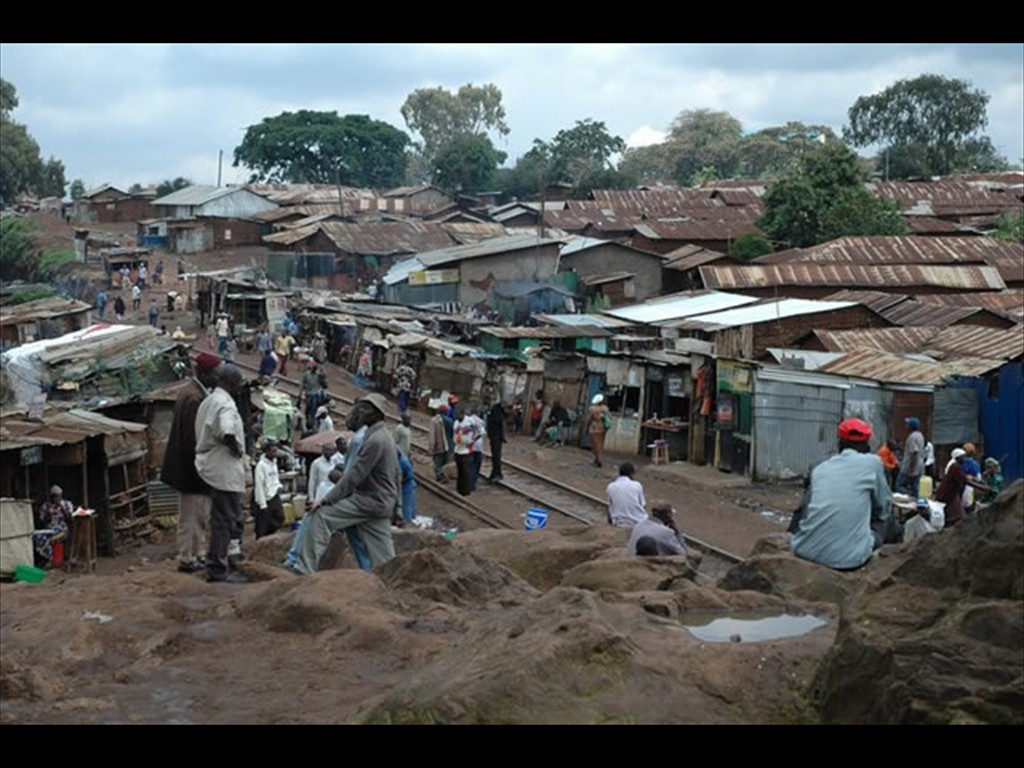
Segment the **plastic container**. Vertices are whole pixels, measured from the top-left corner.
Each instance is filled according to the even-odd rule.
[[[58,542],[52,546],[51,566],[55,568],[59,568],[63,566],[64,562],[64,546],[63,542]]]
[[[46,578],[46,572],[42,569],[30,565],[22,564],[18,564],[15,568],[15,573],[14,575],[15,581],[29,583],[40,583]]]
[[[927,475],[922,475],[919,484],[919,497],[931,499],[933,491],[933,480],[931,476]]]
[[[545,528],[547,524],[549,515],[548,511],[542,508],[530,508],[527,512],[525,520],[525,528],[527,531]]]

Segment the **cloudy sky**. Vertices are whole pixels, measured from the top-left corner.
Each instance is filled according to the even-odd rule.
[[[244,183],[247,172],[231,166],[232,154],[248,126],[285,111],[305,109],[369,115],[408,132],[399,110],[408,95],[417,88],[492,83],[500,88],[511,134],[495,142],[514,161],[538,138],[545,139],[585,118],[599,120],[633,147],[658,141],[674,117],[684,110],[705,108],[733,114],[747,133],[792,121],[827,125],[839,132],[854,101],[903,79],[929,73],[965,80],[990,95],[987,131],[998,151],[1016,165],[1024,155],[1024,44],[549,44],[84,44],[0,43],[0,77],[15,85],[20,103],[12,118],[26,125],[46,158],[52,156],[64,161],[67,180],[81,178],[88,189],[108,182],[124,187],[184,176],[204,185],[217,183],[218,151],[224,152],[223,183]]]

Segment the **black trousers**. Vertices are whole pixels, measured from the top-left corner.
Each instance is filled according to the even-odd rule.
[[[243,511],[240,493],[215,489],[211,489],[211,509],[208,551],[206,561],[207,574],[212,578],[222,578],[227,574],[229,567],[227,556],[230,540],[234,538],[240,539],[243,525]]]
[[[492,467],[489,479],[494,480],[499,480],[503,477],[502,468],[502,453],[503,443],[501,439],[492,439],[490,443],[491,459]]]
[[[257,507],[254,509],[255,529],[255,535],[257,539],[275,532],[284,524],[284,511],[282,502],[279,493],[272,498],[268,500],[266,509],[262,510]]]

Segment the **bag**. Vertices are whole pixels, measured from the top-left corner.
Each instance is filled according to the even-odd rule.
[[[605,430],[609,430],[611,428],[612,422],[610,414],[606,411],[603,415],[603,425]]]

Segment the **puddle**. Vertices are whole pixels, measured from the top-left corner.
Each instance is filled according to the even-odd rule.
[[[744,613],[734,613],[728,616],[705,614],[684,614],[681,618],[682,625],[697,638],[706,642],[757,642],[805,635],[817,628],[827,624],[828,620],[809,614],[770,614],[748,612]]]

